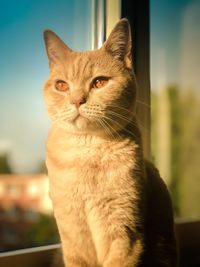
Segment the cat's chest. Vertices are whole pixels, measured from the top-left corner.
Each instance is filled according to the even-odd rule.
[[[134,147],[127,144],[111,143],[86,146],[81,145],[57,145],[55,149],[49,149],[47,155],[47,166],[49,174],[50,184],[50,192],[52,199],[56,202],[64,201],[65,198],[73,203],[86,202],[90,201],[90,200],[98,202],[100,198],[107,198],[107,195],[112,194],[116,194],[126,188],[125,183],[129,184],[131,179],[130,175],[131,171],[134,167],[135,163]]]
[[[57,150],[57,153],[49,154],[47,156],[47,165],[49,174],[50,182],[55,186],[60,187],[64,190],[73,192],[73,190],[79,191],[83,190],[92,191],[97,190],[101,185],[105,187],[109,180],[113,180],[115,175],[119,174],[123,168],[120,158],[116,154],[116,150],[114,154],[110,151],[103,151],[99,148],[81,148],[76,147],[72,148],[69,148],[65,150]],[[121,168],[118,167],[121,165]]]

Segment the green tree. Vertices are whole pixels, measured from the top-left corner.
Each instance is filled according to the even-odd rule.
[[[195,219],[200,217],[200,208],[199,204],[200,200],[200,170],[199,166],[200,162],[200,97],[197,91],[190,89],[183,92],[181,99],[181,127],[182,131],[180,136],[181,142],[180,164],[181,164],[180,168],[181,172],[180,177],[181,181],[180,186],[181,208],[181,216]]]
[[[31,227],[28,231],[27,234],[27,238],[26,242],[27,242],[26,246],[28,247],[35,246],[47,245],[49,244],[60,243],[57,226],[55,220],[53,216],[45,214],[40,213],[37,220]]]
[[[175,213],[177,217],[184,217],[196,219],[200,217],[200,208],[199,204],[200,200],[200,167],[199,169],[200,158],[200,96],[196,90],[182,90],[175,86],[170,86],[166,88],[170,106],[170,125],[169,125],[171,134],[170,151],[170,166],[171,170],[170,175],[169,186],[174,206]],[[159,95],[155,90],[152,96],[152,149],[155,162],[159,162],[158,155],[158,149],[157,149],[159,137],[157,131],[156,131],[158,123],[162,123],[162,121],[158,121],[158,101],[160,101]]]
[[[167,88],[169,97],[170,105],[170,113],[171,123],[170,127],[171,133],[171,180],[169,186],[172,198],[174,209],[176,216],[180,216],[180,191],[179,193],[180,185],[180,157],[182,144],[181,143],[181,139],[180,137],[182,133],[181,126],[181,121],[182,117],[181,110],[180,93],[180,89],[176,86],[171,86]]]
[[[39,166],[38,171],[37,169],[37,173],[42,174],[47,174],[48,173],[45,161],[43,161]]]
[[[0,173],[3,174],[11,174],[12,172],[11,168],[9,163],[8,156],[7,154],[0,154]]]
[[[180,117],[181,115],[179,89],[175,86],[170,86],[161,90],[167,90],[161,94],[161,92],[153,91],[151,95],[151,144],[153,159],[158,167],[159,165],[159,158],[160,153],[158,149],[159,140],[160,138],[158,130],[158,123],[171,123],[168,126],[170,130],[170,147],[169,151],[170,155],[170,177],[168,187],[169,187],[176,216],[180,215],[179,214],[179,206],[180,204],[179,195],[180,159],[180,148],[181,150],[180,137],[181,132],[180,125]],[[167,103],[159,103],[159,101],[169,101],[169,113],[170,119],[166,121],[165,118],[166,114],[160,114],[161,111],[159,109],[162,105]],[[160,120],[160,116],[163,116],[163,121]],[[161,152],[165,154],[169,152],[163,151]],[[163,99],[163,93],[166,96]]]

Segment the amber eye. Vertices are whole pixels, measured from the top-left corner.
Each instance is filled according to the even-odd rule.
[[[94,88],[97,88],[98,89],[103,87],[108,83],[109,79],[108,77],[98,77],[96,78],[95,78],[92,84],[93,89]]]
[[[59,81],[56,81],[55,86],[58,91],[64,92],[68,90],[69,88],[69,86],[67,82],[61,80],[57,80]]]

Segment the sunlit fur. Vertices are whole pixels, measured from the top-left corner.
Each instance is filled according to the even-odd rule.
[[[137,88],[131,60],[131,40],[130,29],[127,19],[122,19],[115,27],[101,49],[87,52],[75,52],[65,45],[60,38],[50,31],[45,31],[45,41],[50,67],[50,75],[45,85],[44,92],[46,104],[52,123],[52,127],[49,134],[47,145],[46,160],[50,184],[50,194],[61,239],[64,263],[68,267],[156,267],[176,267],[176,250],[173,226],[173,217],[171,204],[167,189],[154,167],[143,159],[142,144],[135,117],[136,94]],[[108,77],[108,83],[100,89],[92,87],[94,79],[99,76]],[[69,90],[62,92],[56,90],[55,84],[58,79],[67,82]]]
[[[49,79],[45,86],[45,96],[48,110],[53,122],[58,124],[70,132],[103,135],[124,128],[125,125],[132,120],[134,109],[134,104],[136,92],[136,86],[132,70],[123,68],[123,62],[115,62],[110,54],[109,54],[104,47],[99,50],[90,52],[79,53],[77,52],[66,53],[66,57],[63,57],[59,65],[52,68]],[[94,78],[101,75],[109,77],[109,83],[104,87],[99,89],[91,88],[91,84]],[[55,89],[55,81],[58,79],[63,80],[68,82],[70,89],[68,92],[60,92]],[[72,103],[73,99],[78,98],[83,96],[87,99],[86,103],[82,104],[79,109]]]

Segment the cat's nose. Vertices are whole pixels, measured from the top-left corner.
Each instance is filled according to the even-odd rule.
[[[81,107],[79,106],[85,103],[86,103],[86,97],[80,97],[82,98],[74,99],[70,102],[73,104],[78,108]]]

